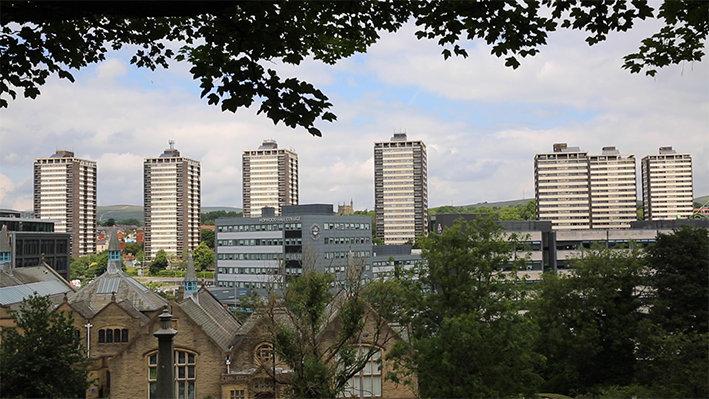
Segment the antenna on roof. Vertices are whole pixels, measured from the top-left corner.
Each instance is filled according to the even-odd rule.
[[[173,139],[171,139],[168,141],[170,146],[170,150],[174,150],[174,146],[175,142]]]

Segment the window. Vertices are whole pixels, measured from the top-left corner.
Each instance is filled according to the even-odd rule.
[[[181,351],[176,351],[175,354],[176,369],[175,373],[176,383],[176,391],[178,399],[195,399],[195,383],[196,375],[195,371],[196,363],[196,356],[192,353]]]
[[[349,380],[341,396],[350,397],[377,397],[382,395],[382,375],[380,365],[380,359],[381,355],[379,350],[376,350],[371,357],[360,373]],[[369,348],[362,347],[362,353],[367,353]]]
[[[230,399],[245,399],[245,391],[243,390],[230,390]]]
[[[121,329],[117,328],[115,329],[102,329],[98,330],[98,343],[127,343],[129,340],[129,334],[128,329]]]
[[[256,362],[259,364],[263,364],[271,362],[273,359],[273,345],[269,343],[263,343],[256,348],[255,354]]]
[[[176,398],[181,399],[196,399],[195,389],[196,371],[196,355],[192,353],[183,351],[176,350],[174,353],[175,365]],[[157,386],[157,353],[155,352],[147,357],[148,369],[149,397],[151,399],[155,398]],[[238,396],[235,398],[244,398]]]

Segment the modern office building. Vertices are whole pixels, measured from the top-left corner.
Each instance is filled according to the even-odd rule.
[[[43,219],[50,219],[55,221],[54,232],[65,232],[71,234],[70,251],[72,258],[95,253],[96,235],[97,167],[96,162],[74,157],[74,153],[70,151],[59,150],[49,158],[39,158],[34,160],[34,213],[36,217]]]
[[[192,159],[181,156],[179,151],[174,148],[174,141],[170,141],[170,148],[165,150],[163,154],[156,158],[147,158],[144,162],[144,252],[151,260],[161,250],[176,255],[181,258],[199,245],[201,197],[200,184],[200,162]]]
[[[567,147],[566,143],[553,145],[553,152],[536,154],[534,161],[535,183],[535,195],[538,220],[551,220],[554,228],[559,230],[570,229],[588,229],[591,225],[590,192],[589,181],[589,161],[587,152],[581,150],[577,147]]]
[[[414,241],[418,233],[427,233],[428,225],[427,159],[426,147],[423,141],[408,141],[406,133],[395,133],[391,141],[374,143],[376,236],[382,239],[386,245],[404,244],[408,241]]]
[[[591,229],[606,229],[629,228],[631,223],[637,220],[636,164],[634,154],[622,154],[614,147],[604,147],[601,155],[589,155],[590,206],[591,214]]]
[[[2,209],[0,213],[0,224],[6,231],[7,237],[0,237],[0,240],[8,239],[10,259],[9,264],[11,269],[35,267],[45,263],[49,266],[66,280],[70,280],[70,233],[54,232],[55,221],[35,218],[17,211]]]
[[[659,233],[667,234],[684,225],[709,229],[709,220],[676,219],[661,221],[633,221],[628,228],[616,229],[554,230],[551,221],[497,221],[507,234],[516,234],[517,244],[514,256],[526,258],[526,268],[519,273],[526,276],[529,282],[540,281],[543,271],[562,271],[571,267],[573,260],[582,256],[582,251],[598,247],[605,247],[610,249],[625,250],[629,248],[642,249],[655,243]],[[431,231],[438,233],[454,225],[455,221],[462,218],[468,223],[478,217],[489,215],[471,214],[437,214],[430,217]]]
[[[693,191],[692,162],[690,153],[678,153],[670,147],[660,147],[658,154],[649,155],[644,157],[641,162],[642,168],[642,188],[644,220],[665,220],[689,217],[693,212]]]
[[[299,204],[298,156],[293,150],[279,149],[276,140],[264,140],[262,145],[256,150],[245,150],[242,155],[243,179],[243,217],[261,217],[261,209],[265,207],[274,207],[278,216],[282,207]]]
[[[263,290],[270,288],[279,289],[288,278],[300,276],[305,268],[313,268],[322,273],[333,273],[338,280],[344,280],[349,265],[358,265],[370,269],[365,264],[372,251],[371,217],[365,216],[345,216],[335,215],[332,204],[309,204],[283,207],[281,215],[265,216],[258,218],[221,218],[216,220],[216,260],[217,264],[216,287],[233,287],[235,291],[241,289]]]

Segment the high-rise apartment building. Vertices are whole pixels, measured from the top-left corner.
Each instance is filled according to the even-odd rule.
[[[192,159],[181,156],[179,151],[174,148],[174,141],[170,141],[170,148],[157,158],[146,158],[144,162],[144,252],[150,259],[154,258],[159,250],[164,250],[169,254],[174,254],[181,258],[199,245],[201,200],[200,181],[200,162]]]
[[[659,147],[659,154],[648,155],[642,159],[642,189],[644,216],[644,220],[667,220],[690,216],[693,211],[693,193],[692,162],[690,153],[678,153],[670,147]]]
[[[386,142],[378,142],[374,144],[375,175],[375,195],[376,235],[383,240],[385,244],[403,244],[410,240],[414,242],[417,233],[428,233],[427,160],[426,145],[421,141],[408,141],[406,133],[395,133],[391,140]]]
[[[587,152],[581,150],[577,147],[567,147],[566,142],[553,145],[553,152],[535,154],[535,195],[538,220],[551,220],[555,229],[589,229],[591,220],[590,207],[589,161]]]
[[[262,145],[256,150],[244,150],[242,155],[243,179],[243,217],[261,217],[261,210],[265,207],[271,207],[275,209],[275,214],[279,216],[282,206],[297,205],[299,200],[298,157],[294,151],[278,148],[276,140],[264,140]]]
[[[554,144],[553,152],[536,154],[535,159],[535,196],[537,204],[537,220],[551,220],[554,230],[605,229],[630,228],[630,223],[637,220],[636,207],[636,175],[635,156],[631,154],[622,154],[614,147],[604,147],[601,155],[590,155],[576,147],[569,147],[564,143]]]
[[[96,247],[96,181],[97,167],[96,162],[73,157],[74,153],[70,151],[58,151],[48,158],[39,158],[34,160],[34,212],[36,217],[55,221],[54,232],[70,232],[70,253],[72,258],[95,253]]]
[[[614,147],[604,147],[601,155],[589,155],[590,202],[591,210],[591,229],[606,229],[629,228],[631,223],[637,220],[636,164],[634,154],[622,154]]]

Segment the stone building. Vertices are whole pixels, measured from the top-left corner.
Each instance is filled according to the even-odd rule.
[[[273,336],[273,328],[275,323],[290,325],[294,323],[283,309],[274,309],[260,308],[246,321],[238,332],[227,371],[222,377],[222,398],[248,398],[269,399],[282,396],[287,391],[292,373],[288,366],[274,354],[273,346],[269,338]],[[357,344],[362,354],[368,353],[369,348],[374,347],[372,355],[363,370],[350,379],[342,396],[346,398],[372,397],[385,398],[412,398],[417,397],[408,385],[396,384],[386,379],[387,374],[391,372],[392,366],[384,360],[386,355],[399,340],[409,341],[409,333],[407,329],[388,323],[370,308],[364,317],[364,327]],[[333,347],[338,338],[341,327],[341,322],[338,303],[344,291],[340,291],[327,307],[326,314],[327,321],[316,340],[321,343],[320,349]]]
[[[197,281],[191,256],[188,262],[188,272],[177,300],[166,300],[122,271],[120,265],[120,251],[115,234],[110,237],[108,267],[106,272],[87,285],[59,306],[59,310],[74,311],[76,332],[86,341],[87,354],[93,361],[91,369],[92,377],[98,379],[86,394],[89,399],[102,397],[123,398],[150,398],[156,384],[158,340],[152,335],[159,327],[159,315],[165,307],[173,314],[173,327],[179,331],[174,339],[175,357],[175,391],[178,398],[220,398],[220,382],[232,344],[240,325],[206,288],[197,289]]]
[[[0,279],[13,293],[30,292],[28,286],[35,283],[33,276],[47,274],[45,288],[58,288],[50,292],[58,310],[73,313],[76,334],[83,340],[87,357],[91,358],[90,376],[95,382],[86,393],[86,398],[153,398],[157,384],[157,363],[158,341],[154,335],[160,326],[160,315],[166,308],[172,315],[172,327],[178,331],[174,339],[175,397],[179,399],[225,398],[230,399],[263,399],[281,397],[276,391],[286,391],[290,373],[288,367],[274,359],[271,337],[271,320],[265,311],[256,312],[242,326],[224,306],[204,286],[199,289],[193,261],[190,254],[184,282],[175,300],[166,300],[121,270],[118,238],[113,233],[109,240],[109,260],[106,272],[76,292],[56,273],[41,271],[48,268],[24,268],[13,276],[0,270]],[[366,327],[361,340],[362,347],[376,346],[378,351],[361,376],[363,397],[414,397],[404,385],[396,386],[384,379],[390,368],[386,365],[380,367],[376,361],[390,350],[395,339],[407,338],[408,333],[385,323],[374,311],[370,311],[365,322]],[[331,313],[320,338],[325,342],[336,339],[339,329],[339,318],[336,310]],[[14,304],[3,303],[0,310],[2,326],[10,324]],[[359,396],[359,376],[348,387],[347,396]],[[278,320],[287,320],[285,313],[276,311]],[[0,246],[3,261],[8,249]]]

